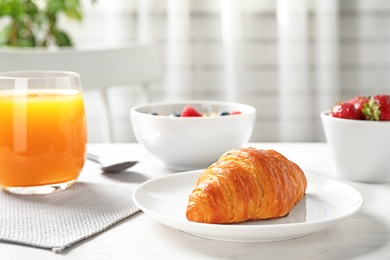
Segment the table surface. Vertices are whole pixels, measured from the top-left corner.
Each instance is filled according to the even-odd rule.
[[[356,188],[363,196],[365,201],[361,210],[348,218],[330,227],[300,238],[285,241],[260,243],[239,243],[215,241],[196,237],[171,228],[157,222],[141,211],[103,232],[81,242],[58,254],[48,250],[7,243],[0,243],[0,259],[47,259],[123,259],[127,258],[138,259],[294,259],[390,259],[390,184],[371,184],[340,180]],[[250,146],[265,149],[273,149],[280,152],[296,163],[307,173],[333,178],[337,178],[334,173],[333,166],[326,143],[251,143]],[[175,173],[168,169],[158,160],[152,156],[138,144],[122,143],[112,144],[88,144],[88,151],[104,156],[137,159],[141,162],[130,170],[134,173],[148,179]],[[99,175],[99,166],[87,161],[83,171],[96,171]]]

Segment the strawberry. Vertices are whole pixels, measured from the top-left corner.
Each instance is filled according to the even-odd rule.
[[[363,110],[367,105],[369,101],[369,97],[363,96],[357,96],[353,98],[352,98],[346,102],[353,104],[356,109],[357,109],[358,113],[360,119],[365,120],[366,118],[365,113],[364,115]]]
[[[241,111],[232,111],[231,110],[230,115],[235,115],[242,114]]]
[[[191,106],[185,106],[181,113],[181,116],[184,117],[201,117],[202,115]]]
[[[332,108],[331,115],[334,117],[346,119],[360,120],[359,111],[355,108],[354,104],[347,102],[342,102],[337,104]]]
[[[380,119],[381,121],[385,121],[390,120],[390,95],[377,95],[373,97],[374,102],[377,104],[378,104],[380,112]]]
[[[386,121],[390,120],[390,95],[374,95],[370,100],[367,106],[362,111],[368,120],[377,121]]]

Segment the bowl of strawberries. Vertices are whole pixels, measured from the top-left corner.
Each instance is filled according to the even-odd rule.
[[[344,179],[363,182],[370,182],[374,183],[390,181],[390,138],[388,137],[390,133],[390,95],[384,94],[379,95],[367,96],[357,96],[345,101],[339,102],[333,106],[330,110],[324,111],[320,114],[325,136],[334,162],[337,176]]]
[[[147,103],[134,106],[130,110],[130,118],[135,137],[149,152],[159,159],[169,168],[175,170],[186,170],[206,168],[228,150],[246,145],[250,138],[255,124],[256,110],[254,107],[246,104],[222,101],[200,100],[184,100],[180,101],[166,101]]]

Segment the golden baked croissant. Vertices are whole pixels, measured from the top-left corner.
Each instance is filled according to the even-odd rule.
[[[291,210],[304,196],[307,184],[306,178],[303,172],[298,165],[290,161],[278,152],[271,150],[261,150],[253,148],[237,148],[229,151],[222,155],[217,162],[208,167],[205,171],[199,178],[195,188],[190,196],[186,212],[186,216],[189,221],[218,224],[243,222],[249,220],[256,220],[274,218],[286,216]]]

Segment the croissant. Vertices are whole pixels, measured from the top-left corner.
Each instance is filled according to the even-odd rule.
[[[186,214],[187,220],[195,222],[220,224],[227,223],[236,223],[251,220],[257,220],[275,218],[286,216],[292,209],[304,196],[307,185],[307,181],[303,172],[299,166],[289,160],[281,154],[272,150],[261,150],[254,148],[237,148],[226,152],[214,163],[205,170],[199,178],[197,183],[189,198]]]

